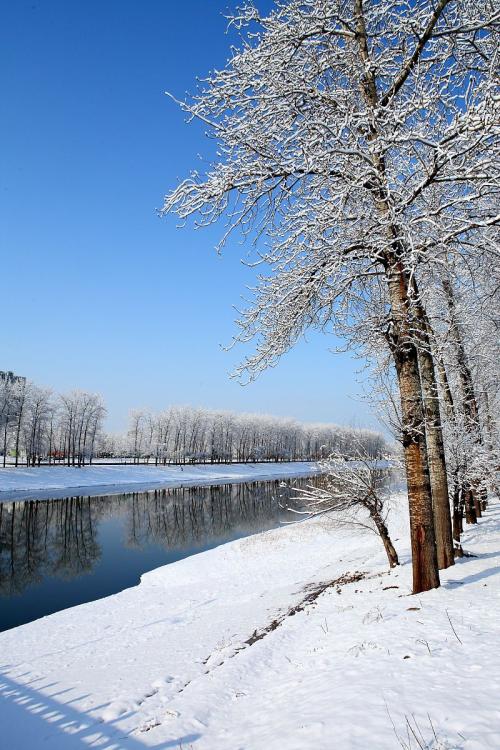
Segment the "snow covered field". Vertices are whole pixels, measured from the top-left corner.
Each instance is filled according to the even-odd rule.
[[[54,497],[62,491],[92,490],[90,494],[99,494],[102,490],[107,492],[133,490],[158,486],[167,487],[196,486],[311,476],[320,470],[316,462],[284,462],[278,463],[193,465],[160,467],[139,465],[121,466],[56,467],[14,468],[0,469],[0,502],[6,500],[45,497]]]
[[[143,575],[140,586],[0,634],[0,716],[3,747],[9,750],[74,750],[87,747],[138,750],[149,747],[181,750],[355,750],[426,747],[435,750],[497,750],[500,746],[500,552],[500,506],[492,505],[483,519],[466,533],[464,547],[475,554],[442,574],[443,588],[415,597],[411,596],[405,499],[401,496],[390,526],[404,564],[389,575],[378,538],[330,528],[328,521],[304,522],[233,542]]]

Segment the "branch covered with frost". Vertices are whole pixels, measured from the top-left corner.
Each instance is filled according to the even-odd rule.
[[[217,143],[217,158],[204,174],[194,172],[166,195],[161,213],[174,212],[183,220],[194,217],[198,226],[224,220],[221,248],[235,230],[255,244],[255,264],[264,268],[237,321],[239,332],[234,341],[256,340],[256,349],[235,374],[253,378],[264,368],[274,365],[308,327],[335,327],[343,324],[352,303],[369,309],[373,295],[378,296],[378,278],[398,247],[398,261],[412,274],[421,263],[440,265],[447,253],[470,255],[482,251],[478,236],[498,228],[499,144],[499,102],[495,72],[498,62],[499,12],[493,0],[386,0],[362,4],[357,0],[293,0],[278,3],[266,18],[249,2],[230,21],[241,35],[240,49],[233,49],[228,65],[203,79],[197,92],[181,104],[189,119],[201,120]],[[380,212],[381,201],[389,210]]]

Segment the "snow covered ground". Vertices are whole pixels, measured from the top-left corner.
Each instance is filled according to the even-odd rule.
[[[78,495],[77,490],[91,490],[90,494],[99,494],[103,491],[107,492],[133,490],[158,486],[167,487],[196,486],[311,476],[320,470],[316,462],[284,462],[279,463],[187,465],[158,467],[144,465],[114,466],[60,467],[10,468],[0,469],[0,502],[13,499],[52,497],[70,490]]]
[[[137,587],[0,634],[0,733],[5,750],[75,750],[86,747],[131,750],[148,748],[186,750],[384,750],[403,748],[443,750],[491,750],[500,748],[500,505],[491,505],[484,518],[466,533],[464,547],[475,554],[443,573],[441,589],[411,597],[405,498],[401,495],[390,525],[404,565],[389,574],[380,541],[374,536],[333,529],[326,520],[304,522],[233,542],[146,574]]]

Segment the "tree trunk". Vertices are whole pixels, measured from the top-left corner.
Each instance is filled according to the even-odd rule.
[[[442,389],[447,418],[451,420],[455,418],[455,410],[454,403],[449,383],[445,366],[441,356],[437,353],[435,356],[435,361],[440,384]]]
[[[462,518],[463,514],[460,488],[457,481],[455,485],[453,495],[453,527],[454,553],[455,557],[463,557],[463,550],[461,544],[461,534],[463,530]]]
[[[457,468],[455,472],[453,496],[453,528],[454,554],[455,558],[463,557],[463,550],[461,544],[461,535],[463,532],[464,508],[464,487],[459,485],[458,472]],[[435,359],[441,390],[442,390],[447,419],[456,427],[456,421],[455,404],[452,395],[444,363],[441,357],[438,354]]]
[[[3,467],[7,466],[6,465],[7,443],[7,433],[8,419],[8,415],[6,415],[5,418],[4,429],[3,450]]]
[[[480,492],[481,502],[481,508],[482,512],[486,511],[488,503],[488,493],[486,489],[482,488]]]
[[[476,510],[475,506],[474,493],[472,489],[467,489],[465,492],[465,509],[466,523],[473,524],[477,524],[477,519]]]
[[[420,341],[418,354],[420,375],[424,400],[425,424],[429,471],[431,484],[438,564],[439,569],[444,569],[454,564],[454,557],[449,492],[445,456],[445,452],[439,403],[439,397],[434,364],[431,347],[430,325],[424,308],[418,296],[418,290],[413,280],[414,291],[417,295],[415,306],[417,318],[416,322]]]
[[[450,334],[455,348],[465,420],[465,426],[476,445],[482,445],[483,441],[479,417],[479,413],[472,376],[463,342],[463,336],[457,316],[455,306],[455,293],[449,279],[444,278],[442,283],[450,319]],[[476,488],[467,488],[465,489],[466,497],[466,519],[468,523],[477,523],[477,516],[481,514],[480,506],[476,501]],[[469,508],[470,504],[477,506],[473,509]]]
[[[371,515],[384,545],[390,567],[391,568],[398,566],[399,562],[398,556],[389,534],[387,527],[380,513],[376,510],[372,510]]]
[[[22,420],[24,410],[26,395],[26,385],[24,381],[22,393],[20,397],[20,401],[18,407],[17,423],[16,428],[15,451],[15,467],[18,467],[19,459],[18,460],[19,455],[20,433],[21,432]]]
[[[386,269],[392,316],[392,329],[389,337],[389,341],[395,362],[400,391],[402,422],[402,439],[405,458],[409,504],[413,575],[413,593],[418,593],[440,586],[438,567],[430,478],[428,466],[425,436],[425,423],[418,363],[418,352],[408,329],[408,279],[406,273],[399,263],[393,263]]]

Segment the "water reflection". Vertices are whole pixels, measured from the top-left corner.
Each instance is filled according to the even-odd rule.
[[[91,569],[94,563],[100,556],[100,548],[96,541],[95,528],[99,515],[99,510],[96,506],[96,499],[75,497],[57,501],[30,501],[0,505],[0,595],[7,595],[22,592],[27,585],[39,581],[48,573],[65,578],[72,578]]]
[[[127,527],[127,541],[129,545],[140,547],[152,539],[172,549],[203,545],[207,540],[222,539],[238,530],[244,533],[251,533],[277,524],[279,519],[278,496],[282,491],[278,482],[264,484],[260,483],[157,491],[132,495]]]
[[[286,513],[279,508],[278,498],[288,491],[278,481],[208,487],[171,489],[100,497],[72,497],[58,500],[26,501],[0,504],[0,630],[12,627],[69,606],[98,598],[136,584],[143,572],[229,540],[277,526]]]

